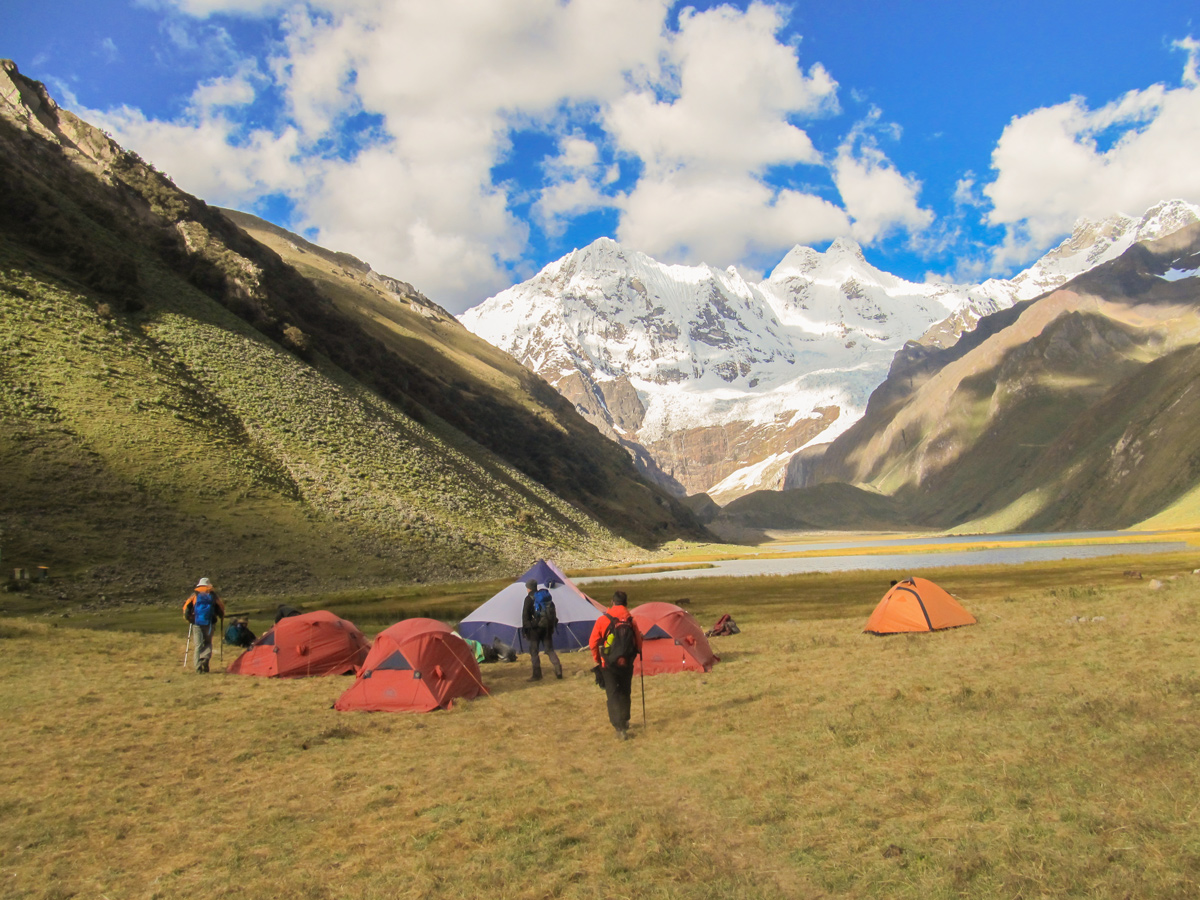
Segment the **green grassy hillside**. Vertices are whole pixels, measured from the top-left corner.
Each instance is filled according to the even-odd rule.
[[[862,530],[875,531],[903,529],[911,524],[905,508],[890,496],[847,484],[830,483],[793,491],[757,491],[734,500],[721,510],[712,527],[724,536],[745,538],[750,531],[783,530],[809,531],[826,530]]]
[[[405,402],[414,404],[489,449],[563,497],[583,507],[612,530],[634,542],[648,546],[676,536],[704,537],[698,519],[674,497],[640,478],[628,454],[581,417],[570,402],[511,357],[474,335],[408,284],[378,274],[353,257],[320,248],[287,231],[248,214],[225,209],[226,217],[304,277],[338,318],[354,328],[360,342],[377,348],[382,359],[363,366],[352,360],[351,370],[387,391],[399,389]]]
[[[470,457],[318,357],[312,365],[281,349],[188,286],[148,274],[148,308],[132,316],[98,313],[91,299],[23,274],[7,258],[0,279],[0,447],[5,561],[27,565],[48,564],[57,575],[87,575],[101,586],[113,579],[116,593],[140,593],[218,570],[225,584],[242,591],[267,592],[311,584],[456,576],[496,571],[553,550],[569,557],[621,552],[621,542],[583,513],[477,447]]]
[[[648,546],[696,527],[690,514],[638,478],[624,452],[608,444],[550,389],[495,352],[476,362],[458,324],[426,302],[428,333],[390,337],[367,326],[372,312],[350,312],[219,212],[176,189],[170,181],[52,102],[41,87],[4,68],[20,103],[0,105],[0,556],[6,569],[47,565],[57,578],[46,598],[108,602],[176,594],[202,573],[237,593],[275,593],[394,581],[509,574],[544,554],[575,562],[639,554],[626,538]],[[436,332],[452,335],[437,348]]]

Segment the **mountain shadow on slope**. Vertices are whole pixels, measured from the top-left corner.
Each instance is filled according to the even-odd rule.
[[[48,564],[90,598],[154,594],[205,570],[247,594],[494,574],[554,551],[565,561],[625,557],[633,551],[619,533],[646,545],[671,536],[703,533],[671,499],[637,479],[621,449],[610,447],[545,385],[475,338],[427,300],[416,320],[433,316],[446,342],[378,337],[272,251],[66,110],[8,64],[0,74],[10,82],[0,101],[0,426],[0,525],[5,563]],[[409,286],[384,278],[391,306]],[[562,487],[564,500],[527,471]],[[343,268],[353,268],[351,256],[329,254]],[[522,460],[511,463],[489,443]]]
[[[1169,269],[1184,273],[1200,268],[1200,226],[1192,225],[1157,241],[1140,244],[1053,292],[981,320],[978,329],[944,351],[912,346],[896,358],[888,379],[872,396],[866,416],[806,466],[805,484],[840,481],[868,486],[895,499],[919,526],[986,530],[1093,529],[1128,527],[1153,516],[1195,488],[1200,477],[1196,451],[1200,422],[1195,415],[1196,346],[1200,330],[1200,278],[1164,278]]]
[[[150,302],[140,271],[149,259],[162,265],[306,362],[325,357],[407,414],[460,447],[482,446],[631,541],[647,546],[671,537],[703,534],[696,520],[670,496],[639,479],[626,453],[601,438],[551,387],[511,362],[482,372],[465,370],[450,353],[426,352],[420,364],[412,342],[371,331],[363,317],[338,307],[313,283],[215,209],[176,188],[168,178],[53,103],[40,84],[23,78],[9,62],[4,70],[18,90],[30,128],[24,128],[10,116],[0,121],[5,149],[0,165],[0,223],[7,240],[30,251],[50,271],[101,298],[120,313],[135,313]],[[442,309],[442,332],[453,332],[449,340],[492,359],[500,354],[464,330]],[[99,246],[91,233],[99,227],[114,240]],[[503,388],[493,387],[502,367]]]

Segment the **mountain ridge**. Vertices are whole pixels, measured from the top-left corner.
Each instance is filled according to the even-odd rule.
[[[650,474],[677,492],[707,491],[723,503],[758,487],[785,487],[795,454],[809,445],[834,440],[862,416],[872,391],[884,381],[895,357],[911,341],[931,347],[952,345],[987,315],[1059,286],[1081,266],[1102,264],[1140,239],[1200,218],[1200,207],[1169,200],[1140,217],[1114,217],[1099,224],[1081,220],[1074,234],[1015,279],[972,285],[908,282],[871,265],[856,242],[838,238],[824,253],[799,245],[788,252],[765,280],[751,285],[734,269],[666,265],[604,237],[547,265],[536,276],[487,300],[459,316],[463,323],[543,376],[603,432],[662,472]]]
[[[1138,243],[1055,290],[982,320],[979,329],[955,346],[898,357],[888,380],[875,393],[862,420],[831,444],[810,454],[796,480],[801,489],[744,496],[716,519],[717,530],[758,528],[773,515],[797,518],[831,483],[861,488],[886,498],[879,508],[892,511],[892,525],[973,532],[1112,529],[1200,521],[1200,305],[1200,222],[1156,240]]]
[[[263,222],[262,231],[321,269],[321,279],[308,278],[219,210],[179,190],[163,175],[54,102],[45,89],[7,62],[0,66],[0,354],[0,514],[5,560],[50,565],[68,593],[146,595],[198,571],[223,572],[227,588],[262,593],[510,573],[551,551],[565,561],[636,557],[670,537],[702,534],[690,513],[638,477],[623,451],[608,445],[545,383],[466,331],[450,315],[399,280],[378,275],[349,255],[324,250]]]

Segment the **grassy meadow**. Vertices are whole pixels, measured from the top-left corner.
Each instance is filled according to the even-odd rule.
[[[1192,554],[925,572],[963,600],[980,624],[944,633],[883,638],[860,634],[862,622],[896,573],[647,582],[631,590],[631,601],[682,600],[705,626],[729,611],[744,631],[713,642],[722,659],[711,674],[659,676],[645,680],[646,727],[635,682],[633,741],[615,742],[586,654],[563,654],[566,678],[529,684],[527,660],[483,667],[492,696],[428,715],[339,713],[329,707],[351,679],[270,680],[193,674],[181,667],[184,639],[173,610],[106,613],[109,621],[28,617],[0,619],[0,715],[4,764],[0,769],[0,898],[362,897],[667,898],[863,897],[868,898],[1196,897],[1200,892],[1200,581]],[[426,588],[388,597],[330,596],[328,606],[346,614],[454,611],[470,599],[471,590]],[[588,589],[608,597],[612,583]]]

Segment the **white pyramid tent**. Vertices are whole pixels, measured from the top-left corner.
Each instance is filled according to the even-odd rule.
[[[574,585],[554,563],[539,559],[536,564],[518,579],[478,607],[460,622],[458,631],[464,637],[489,646],[495,636],[519,651],[526,650],[521,628],[522,609],[528,590],[525,582],[532,580],[549,589],[554,600],[558,623],[554,636],[555,649],[571,650],[586,648],[592,627],[605,608]]]

